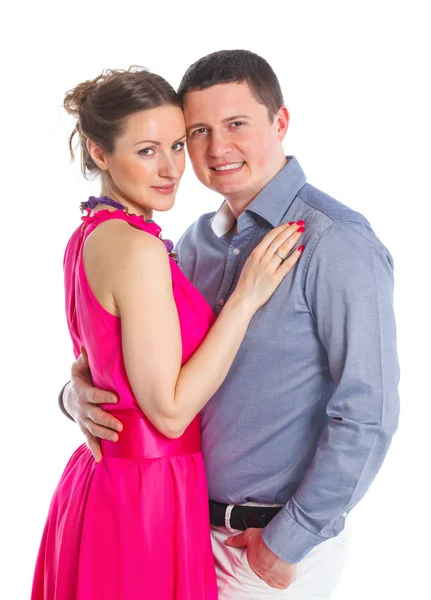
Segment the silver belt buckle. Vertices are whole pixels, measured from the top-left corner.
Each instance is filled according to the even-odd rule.
[[[235,505],[231,504],[227,505],[225,513],[225,525],[226,529],[230,532],[232,532],[236,531],[231,527],[230,520],[231,514],[233,509]]]

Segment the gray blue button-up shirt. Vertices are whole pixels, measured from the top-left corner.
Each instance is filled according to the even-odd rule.
[[[235,220],[226,202],[217,213],[204,215],[185,233],[178,245],[180,266],[218,314],[234,289],[246,259],[268,231],[284,222],[304,220],[307,228],[299,243],[306,246],[301,258],[268,302],[254,316],[226,380],[202,412],[202,442],[211,499],[225,503],[280,503],[285,506],[264,530],[263,539],[272,551],[287,562],[299,562],[315,545],[341,532],[347,514],[365,493],[379,470],[397,426],[399,409],[397,388],[399,376],[393,308],[393,268],[391,256],[376,236],[365,218],[307,183],[303,171],[295,158],[290,158],[284,169],[272,179],[239,217],[236,234],[233,227]]]

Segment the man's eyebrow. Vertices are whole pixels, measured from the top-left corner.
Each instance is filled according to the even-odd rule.
[[[222,123],[226,123],[230,121],[234,121],[242,119],[251,119],[251,118],[249,115],[241,114],[238,115],[234,115],[225,119],[223,119]]]
[[[247,119],[251,120],[253,118],[248,115],[242,114],[237,114],[239,115],[234,115],[226,118],[222,120],[222,123],[225,124],[232,121],[243,119]],[[211,127],[207,124],[203,122],[199,122],[191,125],[187,127],[187,131],[190,131],[192,129],[204,127],[208,128]]]
[[[161,142],[153,140],[142,140],[132,145],[134,146],[146,143],[158,146],[162,145],[161,144]],[[185,133],[184,135],[183,135],[172,143],[175,144],[184,139],[187,137]]]

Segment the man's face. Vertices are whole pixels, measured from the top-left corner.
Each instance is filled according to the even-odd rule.
[[[285,164],[282,141],[287,130],[289,117],[286,107],[282,107],[271,122],[269,117],[267,108],[255,99],[247,83],[229,83],[216,85],[201,91],[194,91],[187,93],[184,99],[184,112],[188,137],[187,146],[194,170],[199,180],[206,186],[218,192],[228,199],[252,200]]]

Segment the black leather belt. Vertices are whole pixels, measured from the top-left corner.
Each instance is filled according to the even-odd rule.
[[[234,506],[216,502],[209,500],[210,524],[217,526],[228,526],[233,529],[244,530],[250,527],[260,528],[264,528],[281,509],[283,507],[277,506],[264,506],[234,505]],[[231,507],[229,521],[229,523],[225,523],[227,519],[226,514],[229,505]]]

